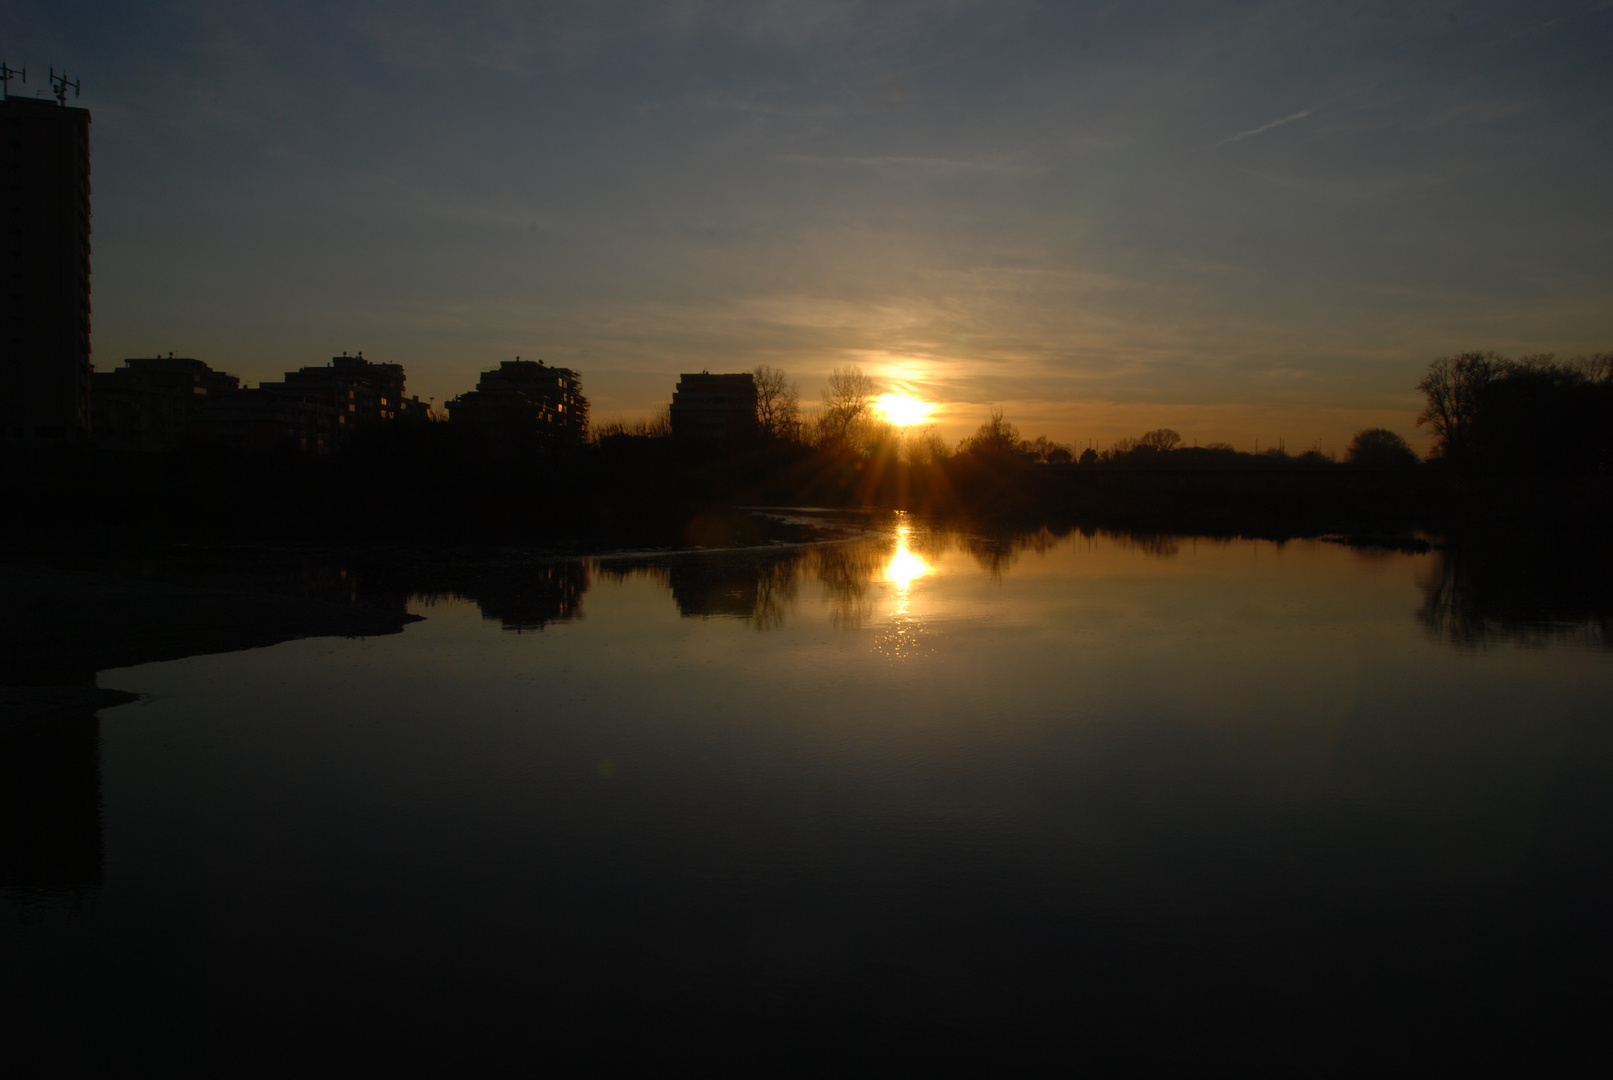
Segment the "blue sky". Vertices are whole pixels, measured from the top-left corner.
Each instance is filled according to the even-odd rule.
[[[1381,423],[1414,437],[1415,380],[1432,357],[1468,348],[1572,353],[1613,347],[1613,3],[1143,3],[887,2],[52,4],[0,1],[0,53],[29,66],[31,95],[47,64],[67,65],[94,116],[94,346],[97,366],[170,349],[255,380],[347,350],[407,365],[411,391],[441,400],[473,385],[477,372],[517,355],[577,367],[598,417],[642,415],[667,399],[678,371],[781,365],[815,398],[829,369],[852,362],[942,406],[942,430],[960,436],[997,403],[1023,430],[1086,443],[1169,424],[1191,439],[1340,448],[1356,428]]]

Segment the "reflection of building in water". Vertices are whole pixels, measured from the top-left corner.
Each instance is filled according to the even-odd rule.
[[[587,434],[588,400],[581,394],[578,373],[566,368],[546,366],[541,360],[534,362],[517,360],[502,362],[499,368],[483,372],[475,390],[463,394],[445,403],[452,423],[469,426],[496,440],[536,440],[564,444],[581,443]]]
[[[840,629],[857,629],[863,626],[872,615],[872,606],[868,592],[870,584],[882,574],[888,562],[889,545],[882,541],[861,541],[843,544],[831,544],[816,549],[813,560],[815,573],[824,590],[824,598],[829,608],[830,624]]]
[[[685,555],[662,560],[600,563],[601,574],[619,581],[633,575],[648,575],[666,584],[683,617],[730,617],[748,619],[758,630],[772,630],[783,626],[787,613],[797,597],[797,577],[807,557],[802,548],[782,551],[761,550],[704,555]]]
[[[47,716],[34,719],[0,720],[0,889],[29,893],[41,891],[73,891],[99,886],[102,872],[101,774],[98,719],[93,715]]]
[[[504,629],[519,632],[542,629],[550,623],[571,621],[582,616],[582,597],[590,587],[589,566],[581,560],[523,565],[512,568],[458,567],[445,576],[430,575],[429,587],[415,589],[416,595],[427,597],[443,594],[452,594],[476,602],[484,619],[500,621]]]
[[[754,612],[757,604],[758,586],[756,567],[748,562],[718,556],[714,557],[688,557],[671,560],[667,568],[669,583],[673,598],[682,616],[732,616],[749,618]]]
[[[720,374],[702,373],[682,374],[673,396],[670,411],[672,431],[675,437],[714,440],[752,436],[757,430],[757,390],[752,373]]]

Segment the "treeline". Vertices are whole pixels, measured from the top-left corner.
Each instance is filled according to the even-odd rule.
[[[1395,471],[1309,468],[1288,457],[1235,455],[1229,468],[1198,469],[1128,467],[1122,459],[1098,467],[1048,465],[1022,451],[977,444],[915,460],[896,439],[874,445],[762,438],[732,445],[626,433],[571,447],[485,443],[459,425],[418,423],[378,425],[357,432],[339,455],[237,454],[199,445],[162,455],[115,454],[88,448],[72,453],[9,458],[4,496],[12,512],[0,538],[16,547],[53,547],[65,538],[84,543],[459,543],[534,544],[552,548],[723,546],[795,539],[733,508],[752,506],[890,507],[980,527],[1090,521],[1119,527],[1272,536],[1355,528],[1360,521],[1386,528],[1413,513],[1421,470]]]
[[[998,410],[961,442],[949,445],[932,429],[902,429],[880,420],[877,383],[852,367],[834,372],[820,408],[804,414],[795,385],[774,368],[759,371],[759,430],[753,438],[714,442],[673,438],[663,422],[605,426],[580,446],[489,437],[462,424],[394,423],[361,427],[337,455],[243,454],[198,444],[167,454],[117,454],[86,447],[52,453],[6,451],[0,463],[10,524],[0,539],[15,548],[56,544],[63,536],[83,541],[362,543],[532,543],[551,547],[718,546],[803,538],[773,534],[735,506],[897,507],[984,526],[1071,522],[1126,529],[1279,537],[1337,532],[1390,536],[1504,520],[1593,529],[1608,524],[1613,414],[1613,368],[1609,354],[1563,362],[1539,356],[1516,360],[1475,353],[1435,360],[1421,384],[1426,406],[1418,422],[1434,426],[1435,455],[1422,462],[1404,440],[1384,428],[1361,431],[1339,461],[1318,451],[1243,453],[1228,445],[1188,446],[1177,432],[1163,428],[1082,453],[1043,436],[1027,438]]]

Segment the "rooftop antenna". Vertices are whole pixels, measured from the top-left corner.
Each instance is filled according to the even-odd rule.
[[[13,77],[20,77],[22,82],[26,85],[26,64],[20,69],[11,69],[6,61],[0,60],[0,100],[9,99],[9,83]]]
[[[75,99],[79,97],[80,91],[80,80],[69,81],[65,69],[61,74],[55,73],[52,65],[49,74],[49,81],[60,105],[65,106],[67,88],[72,87]]]

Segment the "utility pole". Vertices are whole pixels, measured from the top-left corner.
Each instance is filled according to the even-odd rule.
[[[49,80],[59,105],[66,106],[66,92],[70,86],[73,90],[75,99],[80,96],[80,80],[69,81],[65,70],[61,73],[55,73],[52,65],[49,74]]]

